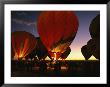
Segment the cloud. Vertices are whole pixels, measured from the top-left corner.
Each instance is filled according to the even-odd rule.
[[[21,15],[25,16],[28,15],[24,12],[18,12],[17,14],[21,16]]]
[[[18,19],[14,18],[13,20],[12,18],[12,21],[17,23],[20,24],[24,24],[28,26],[35,25],[36,25],[36,22],[29,21]]]

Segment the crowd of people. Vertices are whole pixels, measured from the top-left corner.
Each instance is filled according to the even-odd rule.
[[[100,62],[95,61],[97,62],[90,61],[86,62],[88,61],[83,62],[85,61],[48,61],[44,60],[36,61],[26,60],[28,61],[24,60],[26,61],[22,61],[18,60],[20,61],[12,61],[12,72],[15,71],[24,71],[29,72],[36,71],[43,75],[44,74],[50,72],[48,71],[53,71],[51,72],[59,74],[63,71],[65,71],[69,73],[70,74],[86,73],[96,73],[94,72],[98,73],[100,70],[99,66],[100,67],[99,65],[98,67],[99,63]]]

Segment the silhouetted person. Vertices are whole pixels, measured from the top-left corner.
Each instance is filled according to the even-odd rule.
[[[27,60],[26,65],[27,71],[30,71],[30,62],[28,61]]]
[[[47,65],[45,61],[43,60],[42,59],[39,63],[39,67],[41,67],[39,69],[40,73],[46,73],[47,69]]]
[[[56,63],[54,65],[54,71],[56,75],[59,75],[60,73],[61,67],[60,62],[56,61]]]
[[[18,59],[17,66],[18,64],[18,69],[21,70],[22,70],[23,62],[22,64],[22,59]]]

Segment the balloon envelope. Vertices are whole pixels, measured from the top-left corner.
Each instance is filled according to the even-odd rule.
[[[100,36],[100,15],[97,15],[92,21],[89,28],[89,31],[92,38],[98,38],[99,40]]]
[[[76,34],[78,27],[78,20],[74,12],[70,11],[44,11],[46,12],[42,12],[39,16],[37,23],[37,26],[38,32],[43,43],[48,50],[51,56],[55,56],[53,57],[57,56],[57,58],[60,57],[61,53],[63,53],[69,45],[70,45],[74,38]]]
[[[47,49],[46,48],[43,44],[41,40],[40,41],[40,37],[36,37],[37,44],[34,50],[28,55],[27,54],[27,58],[29,56],[33,57],[37,56],[37,57],[39,60],[44,59],[47,57],[48,53]]]
[[[62,52],[61,59],[66,59],[70,53],[71,52],[71,48],[69,47],[68,46],[66,50],[63,54]]]
[[[33,52],[33,50],[36,46],[37,45],[36,38],[31,34],[27,32],[23,31],[17,31],[12,33],[12,37],[11,38],[12,40],[11,45],[12,43],[12,48],[15,54],[15,58],[22,58],[29,54],[32,50]]]

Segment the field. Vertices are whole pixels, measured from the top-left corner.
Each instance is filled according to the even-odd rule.
[[[32,61],[28,62],[24,61],[19,62],[17,61],[12,61],[11,64],[11,76],[14,77],[99,77],[100,75],[100,61],[98,60],[90,60],[92,61],[88,60],[87,61],[85,60],[66,60],[64,61],[58,60],[57,63],[49,61],[50,60],[47,60],[42,62]]]

